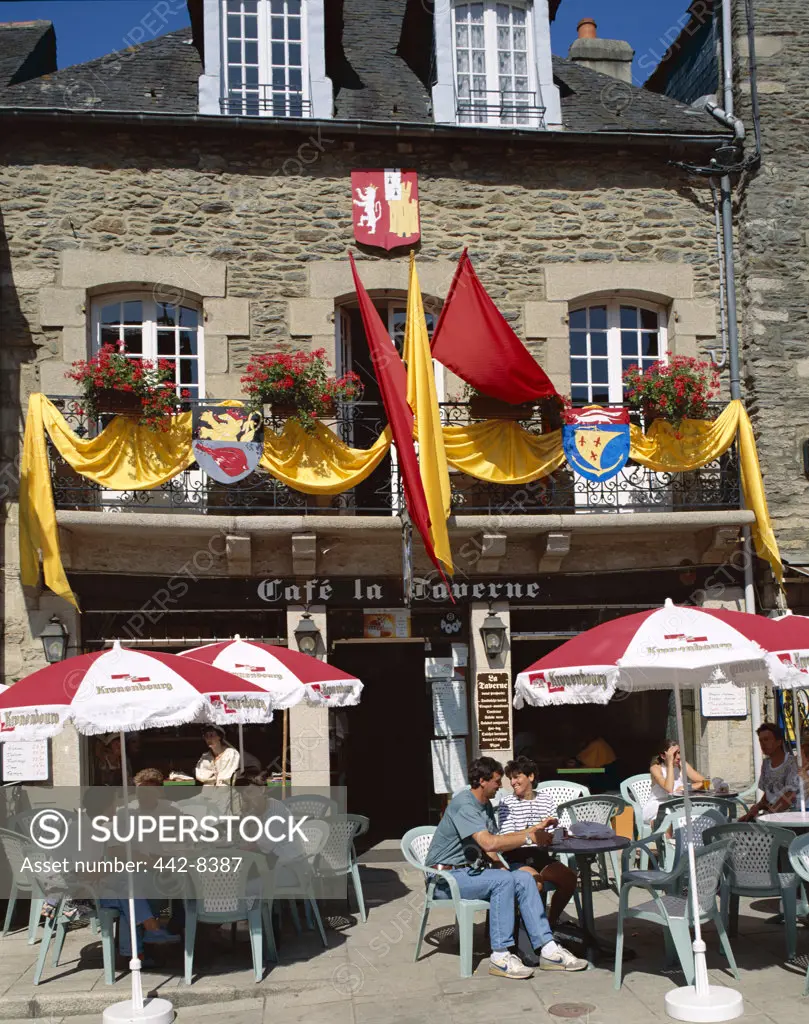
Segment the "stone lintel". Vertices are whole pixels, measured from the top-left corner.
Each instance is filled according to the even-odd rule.
[[[693,270],[690,266],[654,262],[632,263],[584,264],[570,263],[544,266],[545,284],[545,296],[548,301],[569,301],[586,295],[607,292],[620,296],[647,298],[663,305],[675,299],[693,299]]]
[[[344,296],[352,296],[356,293],[350,267],[346,259],[313,261],[309,264],[310,297],[334,300]],[[358,262],[358,271],[366,290],[389,290],[395,292],[406,293],[408,285],[408,261],[362,260]],[[419,280],[423,295],[444,299],[457,266],[456,261],[436,260],[419,264]]]
[[[567,325],[566,321],[568,310],[566,302],[558,301],[553,302],[528,300],[524,305],[524,326],[526,338],[532,339],[567,338]]]
[[[251,575],[252,571],[251,537],[228,534],[226,538],[226,555],[229,574],[237,576]]]
[[[563,561],[570,552],[572,533],[568,531],[559,531],[547,533],[545,549],[539,559],[538,572],[542,573],[555,572],[559,571]]]
[[[130,286],[159,288],[167,300],[178,301],[185,293],[198,299],[208,297],[224,297],[226,293],[226,265],[221,262],[195,256],[184,257],[144,256],[113,250],[94,252],[83,250],[69,250],[61,254],[61,285],[66,288],[99,289],[109,286],[121,287]]]
[[[293,569],[293,576],[313,576],[317,570],[317,539],[315,533],[293,533],[291,537]]]
[[[697,337],[715,337],[717,333],[717,305],[711,302],[697,300],[675,299],[672,305],[672,316],[675,322],[677,334],[693,335]]]

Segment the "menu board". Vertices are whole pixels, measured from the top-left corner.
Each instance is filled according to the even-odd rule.
[[[15,740],[2,743],[3,771],[3,783],[37,781],[47,781],[49,777],[49,771],[48,740],[30,741]]]
[[[707,718],[724,717],[746,717],[748,712],[746,689],[733,683],[719,683],[706,685],[701,688],[701,708],[702,716]]]
[[[454,675],[453,660],[449,657],[425,657],[425,675],[428,680],[431,679],[450,678]]]
[[[463,788],[468,783],[467,774],[466,743],[464,739],[442,739],[432,739],[431,744],[434,790],[436,794],[451,794]]]
[[[512,746],[510,688],[508,672],[484,672],[477,674],[476,697],[478,728],[478,747],[482,750],[510,750]]]
[[[406,608],[383,608],[379,609],[363,609],[363,638],[407,638],[411,636],[410,619],[410,611]]]
[[[432,701],[434,728],[434,734],[439,737],[450,736],[465,736],[468,732],[468,716],[466,690],[466,680],[462,678],[441,678],[432,680]]]

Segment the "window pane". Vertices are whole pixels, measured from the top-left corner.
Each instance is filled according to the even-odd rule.
[[[592,403],[601,405],[608,404],[609,400],[609,393],[608,389],[602,386],[594,387],[592,389]]]
[[[636,328],[638,325],[638,311],[636,307],[620,306],[620,326],[627,329]]]
[[[285,26],[284,19],[279,17],[275,17],[271,19],[271,39],[274,41],[283,41],[285,38]]]
[[[271,0],[271,13],[284,15],[284,0]]]
[[[258,40],[258,19],[255,17],[246,17],[244,20],[244,38],[252,40]]]
[[[476,25],[472,24],[470,34],[471,46],[476,49],[483,49],[485,44],[484,28],[483,25]]]
[[[637,357],[638,353],[638,337],[636,331],[623,330],[621,333],[621,354],[627,356],[631,355]]]
[[[573,358],[571,361],[570,367],[571,377],[571,383],[576,384],[582,384],[587,383],[587,364],[586,360]]]
[[[142,333],[140,328],[129,328],[124,328],[124,347],[127,354],[142,354]]]
[[[157,350],[158,356],[171,356],[175,355],[175,332],[172,330],[158,330],[157,335]]]
[[[245,55],[244,60],[245,64],[258,64],[258,44],[254,41],[246,41],[244,45],[244,51]]]
[[[123,303],[124,318],[124,322],[132,324],[134,323],[141,324],[143,320],[142,303],[137,300],[132,301],[127,301]]]
[[[252,87],[258,86],[258,67],[249,67],[245,69],[245,86]]]
[[[296,41],[301,39],[301,21],[297,18],[290,18],[288,21],[288,38],[291,40]]]
[[[184,385],[197,383],[197,377],[198,365],[196,359],[182,359],[180,362],[180,383]]]
[[[198,312],[193,308],[181,306],[180,309],[180,317],[179,322],[182,327],[196,328],[198,325]]]
[[[118,327],[108,327],[102,326],[100,333],[100,345],[109,344],[117,345],[120,338]]]
[[[237,39],[241,36],[241,18],[237,15],[230,14],[227,19],[227,24],[228,38]]]
[[[231,88],[240,89],[242,85],[242,69],[239,67],[234,67],[232,66],[228,68],[228,81]]]
[[[176,308],[173,304],[157,302],[157,323],[161,325],[172,326],[176,325]]]
[[[467,48],[469,44],[468,26],[456,23],[456,47],[461,48]]]
[[[103,307],[101,311],[101,317],[100,319],[102,324],[115,324],[120,322],[120,303],[115,303]]]
[[[593,384],[608,384],[608,363],[606,359],[595,359],[591,361],[591,377]]]
[[[580,309],[569,312],[569,325],[571,329],[586,329],[586,309]]]
[[[574,404],[586,404],[589,400],[588,389],[585,387],[571,387],[571,399]]]
[[[587,337],[585,332],[572,331],[570,334],[570,354],[573,356],[587,356]]]
[[[193,356],[197,356],[197,337],[196,332],[181,330],[179,337],[179,347],[180,355]]]
[[[271,47],[272,64],[278,66],[286,66],[286,57],[284,43],[273,43]]]
[[[590,336],[590,352],[592,356],[607,356],[607,334],[592,332]]]
[[[251,13],[256,14],[257,10],[258,0],[244,0],[243,5],[243,9],[245,13]]]
[[[301,12],[301,4],[300,0],[288,0],[287,6],[288,14],[291,16],[300,16]]]
[[[653,311],[645,309],[640,309],[641,325],[644,329],[651,330],[658,330],[659,326],[659,318],[657,313]]]
[[[658,333],[644,332],[642,335],[642,347],[641,351],[644,356],[649,356],[658,357]]]
[[[241,63],[241,42],[237,40],[232,40],[228,42],[228,63],[235,64]]]
[[[607,326],[607,314],[606,307],[601,306],[589,307],[590,323],[591,329],[605,330]]]
[[[302,57],[300,44],[296,43],[290,43],[289,48],[289,65],[298,67],[302,66]]]

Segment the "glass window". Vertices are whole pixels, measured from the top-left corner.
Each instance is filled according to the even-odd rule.
[[[115,300],[104,298],[95,305],[93,311],[93,350],[97,351],[103,344],[113,344],[130,359],[165,360],[172,362],[178,392],[188,390],[191,400],[204,396],[201,386],[199,309],[191,306],[126,296]]]
[[[529,11],[523,3],[498,3],[492,0],[475,3],[456,3],[453,8],[455,80],[459,123],[541,126],[541,119],[537,98]]]
[[[575,405],[612,403],[619,404],[623,402],[623,374],[634,364],[644,370],[666,356],[666,342],[664,322],[661,312],[655,308],[610,302],[571,310],[569,316],[569,342],[571,389],[571,399]]]

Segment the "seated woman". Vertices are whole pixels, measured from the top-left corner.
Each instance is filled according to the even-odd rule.
[[[505,765],[505,773],[512,785],[512,794],[502,795],[498,810],[499,834],[517,832],[532,826],[547,828],[557,824],[557,819],[551,816],[553,806],[538,796],[534,788],[537,774],[537,765],[527,757],[519,757]],[[533,876],[541,893],[544,883],[551,883],[556,886],[547,915],[551,929],[555,928],[562,912],[575,891],[577,878],[576,873],[553,858],[548,849],[526,844],[515,850],[502,854],[514,870],[522,870]]]
[[[757,787],[765,794],[739,821],[753,821],[760,813],[773,813],[792,809],[795,799],[800,787],[796,758],[786,750],[782,728],[772,723],[764,723],[756,730],[764,759]]]
[[[653,824],[657,815],[660,803],[683,794],[683,786],[682,765],[680,747],[676,742],[669,740],[665,749],[658,754],[652,763],[650,769],[652,784],[650,796],[643,809],[643,820]],[[700,785],[705,781],[703,776],[690,765],[686,763],[686,775],[691,784]]]
[[[208,725],[203,729],[202,737],[209,749],[201,756],[196,766],[195,775],[197,782],[204,786],[229,786],[233,784],[240,767],[240,754],[226,739],[224,729],[216,725]]]

